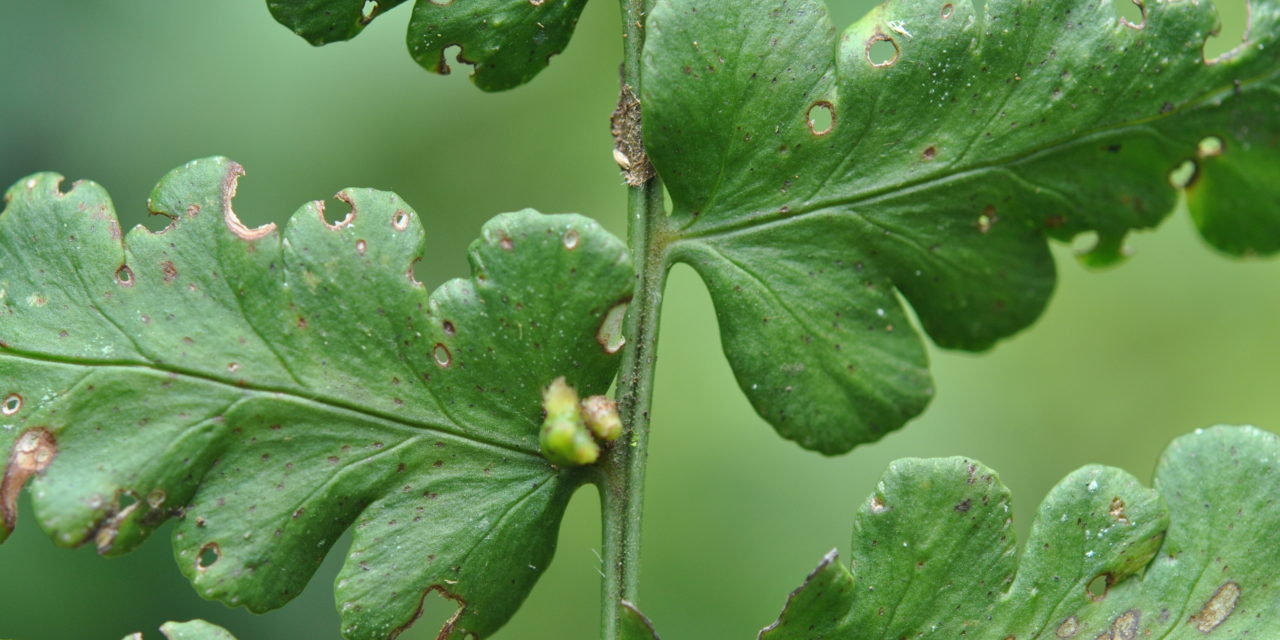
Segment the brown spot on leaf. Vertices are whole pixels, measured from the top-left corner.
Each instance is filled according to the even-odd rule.
[[[99,523],[94,536],[96,550],[101,556],[109,553],[112,549],[120,527],[138,508],[140,503],[137,499],[135,494],[124,492],[117,492],[116,499],[106,517]],[[121,509],[120,505],[122,496],[127,496],[132,501]]]
[[[607,355],[617,354],[626,344],[626,338],[623,334],[623,328],[629,303],[629,299],[616,304],[607,311],[597,331],[596,339]]]
[[[57,452],[56,440],[53,434],[45,428],[37,427],[23,432],[16,441],[10,454],[3,478],[0,482],[0,515],[5,529],[11,531],[16,526],[18,493],[30,477],[45,470],[52,462]]]
[[[1233,613],[1242,592],[1240,585],[1232,580],[1221,586],[1205,603],[1200,611],[1190,617],[1189,622],[1195,626],[1198,631],[1206,634],[1214,630]]]
[[[1141,614],[1137,609],[1132,609],[1123,613],[1113,620],[1109,636],[1110,640],[1136,640],[1140,626]]]
[[[869,505],[871,512],[876,514],[883,513],[886,509],[886,505],[882,497],[878,495],[872,497]]]
[[[1130,522],[1125,513],[1125,502],[1118,496],[1113,498],[1110,504],[1109,513],[1116,522],[1120,524],[1129,524]]]
[[[173,282],[177,277],[178,273],[175,266],[172,261],[165,261],[161,264],[163,276],[163,281],[167,283]]]
[[[1065,640],[1073,637],[1079,632],[1080,628],[1079,622],[1076,616],[1070,616],[1062,621],[1055,631],[1057,637]]]

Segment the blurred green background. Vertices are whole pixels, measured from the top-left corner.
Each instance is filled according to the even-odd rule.
[[[1214,423],[1252,423],[1280,431],[1280,295],[1280,261],[1235,261],[1215,254],[1198,240],[1184,212],[1156,232],[1132,238],[1135,257],[1121,269],[1089,273],[1059,246],[1060,291],[1038,326],[985,355],[933,352],[938,397],[923,417],[881,442],[833,459],[810,453],[776,437],[739,394],[719,348],[713,311],[701,282],[684,266],[673,271],[662,332],[649,476],[641,604],[666,638],[749,638],[776,615],[786,595],[831,547],[847,548],[852,513],[891,459],[966,454],[997,468],[1016,494],[1019,529],[1024,533],[1035,505],[1058,477],[1088,462],[1115,464],[1147,479],[1164,444],[1179,434]],[[446,78],[427,75],[408,58],[402,41],[408,8],[384,16],[354,42],[315,49],[272,21],[262,1],[130,0],[47,0],[0,3],[0,184],[42,169],[95,180],[110,188],[127,226],[143,221],[148,190],[165,172],[192,158],[222,153],[248,167],[235,207],[248,224],[282,220],[303,203],[354,185],[396,190],[421,212],[430,235],[424,282],[465,274],[464,248],[490,215],[524,207],[586,213],[624,234],[624,190],[612,161],[607,119],[614,103],[621,41],[616,2],[591,1],[569,50],[529,86],[499,95],[483,94],[470,85],[463,68]],[[0,636],[23,640],[109,640],[174,619],[201,617],[223,624],[246,640],[338,637],[330,587],[340,554],[333,554],[304,594],[280,611],[260,617],[201,600],[174,568],[165,529],[130,557],[107,561],[87,549],[60,551],[26,517],[0,553]],[[555,563],[500,639],[586,639],[598,637],[598,505],[594,491],[583,490],[569,508]],[[1223,51],[1245,28],[1245,0],[1223,1],[1225,34],[1210,46]],[[437,602],[405,639],[431,638],[448,608]],[[840,25],[862,16],[872,2],[829,0]]]

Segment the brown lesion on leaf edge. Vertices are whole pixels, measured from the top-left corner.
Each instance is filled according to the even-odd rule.
[[[222,191],[223,218],[226,226],[233,234],[242,239],[250,241],[256,240],[271,234],[277,229],[275,223],[267,223],[256,228],[251,229],[244,225],[232,208],[232,202],[236,193],[239,178],[245,174],[243,167],[237,163],[230,162],[223,182]]]
[[[97,523],[92,535],[97,553],[101,555],[106,555],[112,551],[121,526],[132,516],[142,502],[134,492],[118,489],[109,510]],[[133,501],[121,509],[121,497],[127,494]]]
[[[11,531],[15,528],[17,517],[17,498],[20,491],[30,477],[45,470],[52,462],[57,452],[56,439],[52,432],[42,427],[27,429],[16,441],[10,454],[3,478],[0,482],[0,517],[6,530]]]
[[[334,198],[345,203],[351,207],[350,211],[341,219],[332,224],[329,223],[325,217],[326,207],[324,200],[316,200],[314,203],[317,213],[322,223],[330,230],[336,231],[351,225],[355,220],[357,216],[357,207],[348,191],[344,190],[335,194]]]
[[[459,604],[454,614],[443,624],[437,636],[437,640],[447,640],[452,635],[468,606],[466,600],[460,596],[449,591],[439,584],[431,586],[424,591],[419,601],[418,607],[411,617],[403,624],[392,631],[387,640],[394,640],[415,624],[422,614],[426,599],[433,591],[438,592],[443,597]]]

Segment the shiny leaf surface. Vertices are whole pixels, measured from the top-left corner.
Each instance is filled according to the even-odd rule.
[[[1280,623],[1274,603],[1280,595],[1275,534],[1280,530],[1280,437],[1254,428],[1216,427],[1177,439],[1166,451],[1157,469],[1154,489],[1146,489],[1126,471],[1094,465],[1075,471],[1055,487],[1040,506],[1020,560],[1011,528],[1010,495],[992,470],[965,458],[896,461],[855,516],[851,569],[838,562],[834,550],[791,596],[779,620],[760,633],[761,640],[860,640],[962,636],[979,640],[1038,638],[1114,640],[1268,637]]]
[[[563,508],[584,473],[555,467],[538,450],[542,387],[561,376],[584,394],[604,393],[616,372],[617,358],[597,338],[609,310],[629,299],[633,271],[622,243],[585,217],[521,211],[490,220],[469,252],[473,275],[428,292],[412,275],[424,246],[418,215],[394,194],[361,188],[339,193],[352,209],[338,222],[327,221],[322,201],[305,205],[285,227],[245,228],[230,206],[242,168],[223,158],[192,162],[168,175],[153,192],[150,209],[171,219],[164,231],[136,229],[123,238],[107,193],[89,181],[60,190],[61,176],[40,173],[11,187],[0,223],[0,446],[4,453],[1,537],[15,525],[17,492],[30,478],[36,519],[62,546],[93,543],[104,556],[129,552],[170,516],[179,516],[173,540],[179,566],[203,596],[260,611],[280,606],[298,594],[341,533],[354,524],[354,539],[335,589],[347,638],[386,638],[413,621],[426,592],[438,591],[461,606],[441,637],[489,634],[509,618],[550,561]]]
[[[498,91],[513,88],[529,81],[548,65],[551,57],[562,52],[568,44],[586,0],[418,0],[412,10],[406,42],[412,57],[427,70],[442,74],[451,73],[447,49],[457,46],[456,61],[474,66],[473,82],[484,91]],[[276,20],[316,46],[353,38],[370,22],[386,10],[400,4],[405,0],[268,0],[268,6]]]
[[[1232,254],[1265,254],[1280,250],[1280,182],[1273,179],[1280,154],[1280,1],[1255,0],[1247,39],[1226,57],[1205,61],[1202,48],[1217,22],[1210,2],[1146,2],[1141,25],[1119,19],[1110,2],[991,0],[979,16],[969,0],[892,0],[839,33],[819,0],[749,1],[658,0],[648,22],[643,97],[648,150],[674,201],[667,255],[694,266],[706,282],[716,305],[725,352],[750,402],[785,437],[828,454],[879,438],[921,412],[933,395],[925,348],[912,325],[908,304],[925,332],[942,347],[980,351],[1029,325],[1043,312],[1056,278],[1045,238],[1069,240],[1088,231],[1099,239],[1083,260],[1106,265],[1122,257],[1125,234],[1159,224],[1179,201],[1178,168],[1193,217],[1210,243]]]

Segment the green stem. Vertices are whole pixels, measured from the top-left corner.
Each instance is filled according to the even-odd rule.
[[[655,177],[641,186],[628,188],[629,248],[637,266],[635,292],[624,327],[627,344],[624,350],[618,384],[619,410],[627,431],[602,463],[601,497],[603,541],[602,636],[605,640],[618,640],[623,632],[621,600],[635,602],[638,596],[640,548],[644,480],[660,311],[667,270],[663,238],[665,217],[661,182]],[[625,32],[623,80],[636,94],[640,93],[640,55],[643,47],[646,0],[621,0]]]

